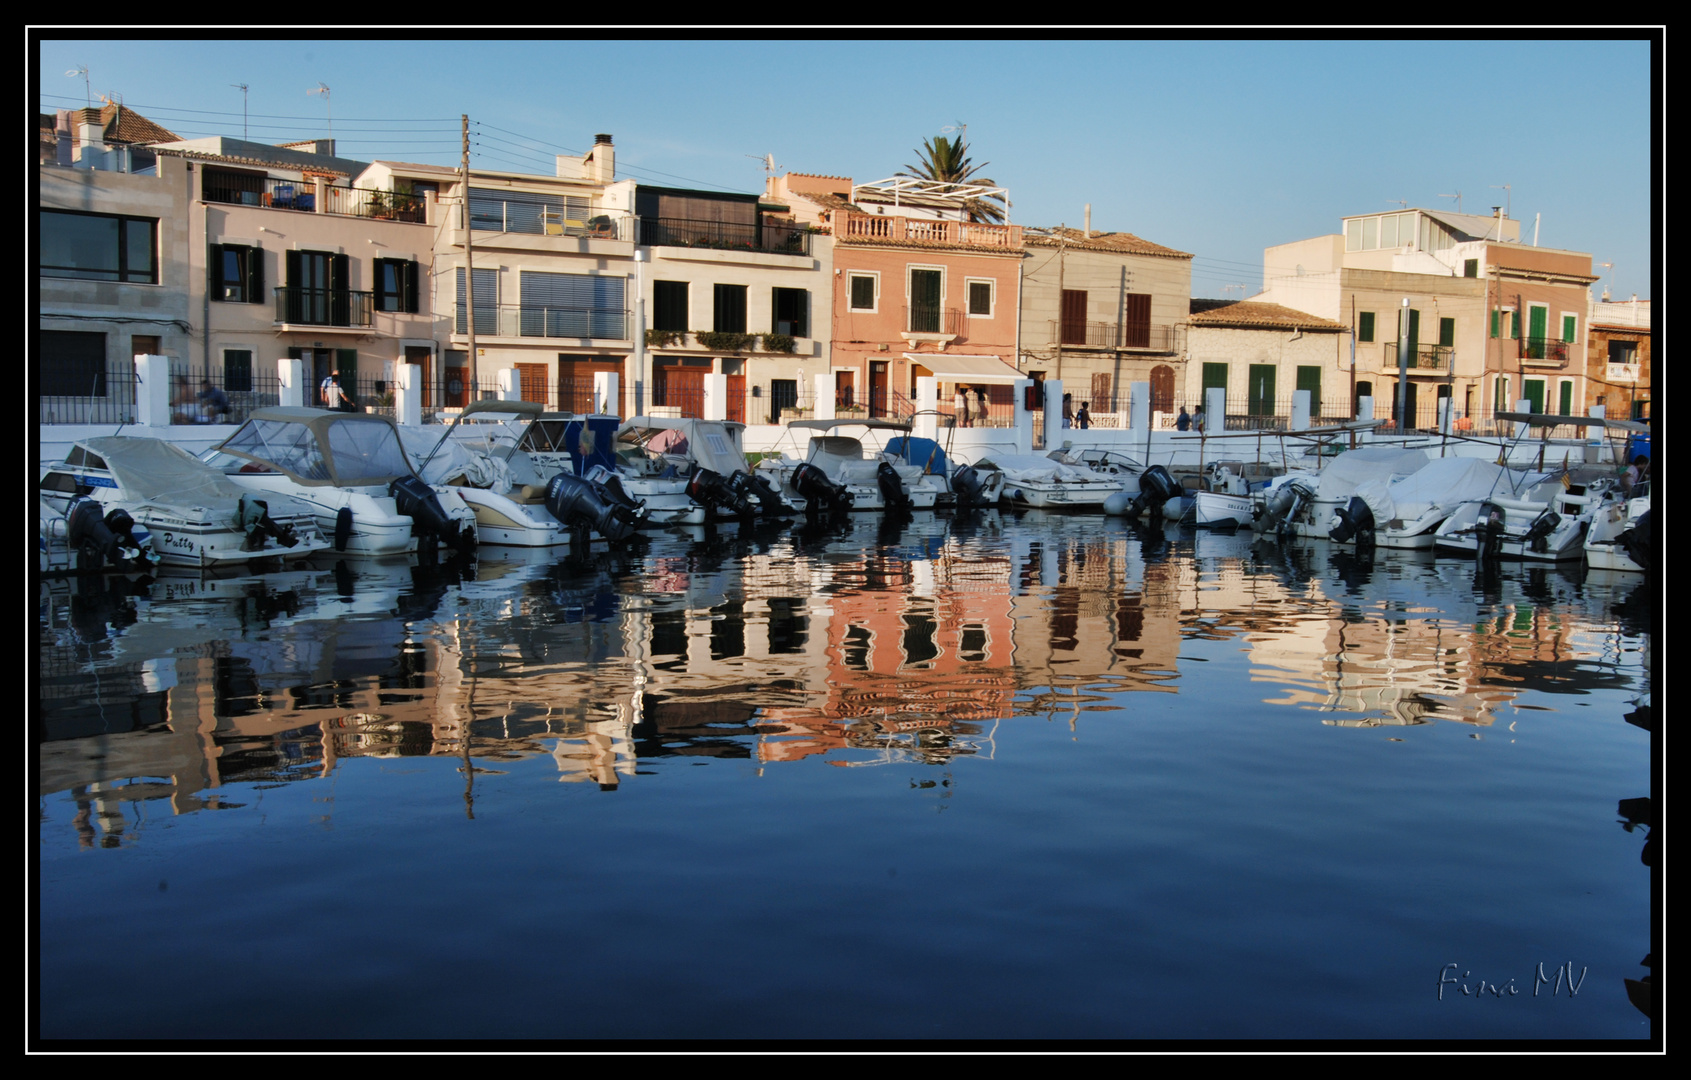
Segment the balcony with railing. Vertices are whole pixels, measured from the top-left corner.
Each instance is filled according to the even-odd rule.
[[[926,304],[911,304],[904,307],[904,318],[908,333],[949,335],[953,337],[960,337],[964,334],[966,323],[962,310]]]
[[[629,340],[630,313],[624,309],[476,304],[474,309],[476,334],[480,336],[523,338]],[[468,334],[465,305],[458,303],[455,313],[454,334]]]
[[[1155,352],[1176,352],[1176,328],[1172,325],[1159,326],[1146,323],[1084,322],[1071,320],[1047,320],[1049,342],[1083,348],[1140,349]]]
[[[1455,349],[1447,346],[1419,344],[1410,353],[1408,367],[1413,374],[1451,374]],[[1383,347],[1381,369],[1383,373],[1389,374],[1397,371],[1399,365],[1398,342],[1386,342]]]
[[[1523,364],[1537,367],[1558,369],[1565,368],[1568,364],[1571,349],[1571,343],[1545,338],[1527,338],[1520,340],[1520,358]]]
[[[807,227],[641,216],[639,220],[639,243],[648,246],[665,246],[808,256],[812,250],[811,235]]]
[[[373,326],[374,293],[370,291],[306,288],[286,286],[274,288],[276,322],[285,324],[366,328]]]
[[[427,223],[427,200],[420,195],[325,184],[320,190],[314,182],[206,169],[202,177],[202,197],[205,202],[259,207],[299,212],[318,213],[417,223]],[[319,190],[323,196],[322,206],[318,202]]]
[[[842,241],[879,241],[913,243],[931,243],[1018,251],[1022,246],[1022,227],[1018,225],[1003,225],[864,214],[849,212],[836,216],[836,233]]]
[[[474,231],[598,240],[634,240],[636,233],[634,219],[626,214],[604,212],[583,204],[582,200],[568,199],[555,204],[521,199],[502,199],[491,197],[473,188],[470,209]],[[487,243],[486,238],[476,238],[475,244]]]

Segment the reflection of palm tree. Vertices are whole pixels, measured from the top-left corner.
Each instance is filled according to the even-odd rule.
[[[942,135],[932,140],[924,139],[918,165],[905,165],[907,171],[899,174],[951,185],[969,184],[995,187],[993,180],[975,175],[989,163],[973,166],[967,155],[968,148],[961,135],[953,141]],[[1003,195],[994,194],[981,198],[967,199],[965,207],[971,221],[1000,222],[1004,217],[1004,207],[992,203],[1003,203]]]

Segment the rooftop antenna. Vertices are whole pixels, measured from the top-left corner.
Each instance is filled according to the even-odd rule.
[[[326,112],[328,119],[328,134],[332,140],[332,109],[330,105],[330,89],[326,84],[319,82],[318,87],[314,89],[308,90],[308,94],[321,94],[325,97]]]
[[[243,94],[243,140],[248,139],[247,124],[247,106],[248,84],[242,83],[238,84],[229,84],[234,88],[239,89]]]
[[[942,127],[941,134],[959,132],[959,145],[967,145],[966,134],[967,125],[961,122],[954,125]]]
[[[1453,194],[1449,194],[1441,193],[1438,197],[1454,198],[1457,202],[1458,208],[1458,214],[1462,214],[1462,192],[1459,190]]]
[[[1512,217],[1512,196],[1511,185],[1505,184],[1503,185],[1489,185],[1493,189],[1501,189],[1506,191],[1505,217]]]
[[[1603,268],[1609,271],[1610,282],[1612,285],[1614,264],[1613,262],[1604,262],[1599,264]],[[1610,287],[1607,283],[1603,290],[1601,298],[1603,302],[1609,302],[1611,298]]]
[[[766,175],[766,182],[776,174],[777,166],[772,154],[767,154],[763,155],[745,155],[762,162]]]
[[[1394,200],[1388,199],[1387,202],[1395,202],[1403,209],[1407,208],[1407,200]]]
[[[91,87],[89,81],[87,66],[83,65],[65,72],[66,77],[75,77],[80,76],[84,78],[85,82],[85,95],[87,107],[91,107],[92,101]]]
[[[1244,283],[1237,283],[1223,286],[1224,300],[1227,294],[1236,288],[1241,292],[1241,301],[1245,294],[1246,286]]]

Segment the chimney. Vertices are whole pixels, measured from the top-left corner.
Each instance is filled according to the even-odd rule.
[[[607,184],[612,183],[615,178],[615,153],[612,135],[602,133],[595,135],[595,145],[584,161],[584,178],[590,181]]]
[[[55,119],[56,160],[59,165],[70,166],[74,160],[74,136],[70,110],[56,110]]]
[[[1084,205],[1084,238],[1090,239],[1091,229],[1090,222],[1091,210],[1090,203]]]

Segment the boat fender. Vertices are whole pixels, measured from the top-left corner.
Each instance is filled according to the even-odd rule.
[[[876,472],[876,481],[885,507],[902,509],[911,507],[912,503],[904,488],[903,483],[897,472],[890,463],[884,461],[878,464]]]
[[[334,533],[334,549],[339,552],[346,551],[352,530],[353,518],[352,511],[349,506],[343,506],[337,511]]]

